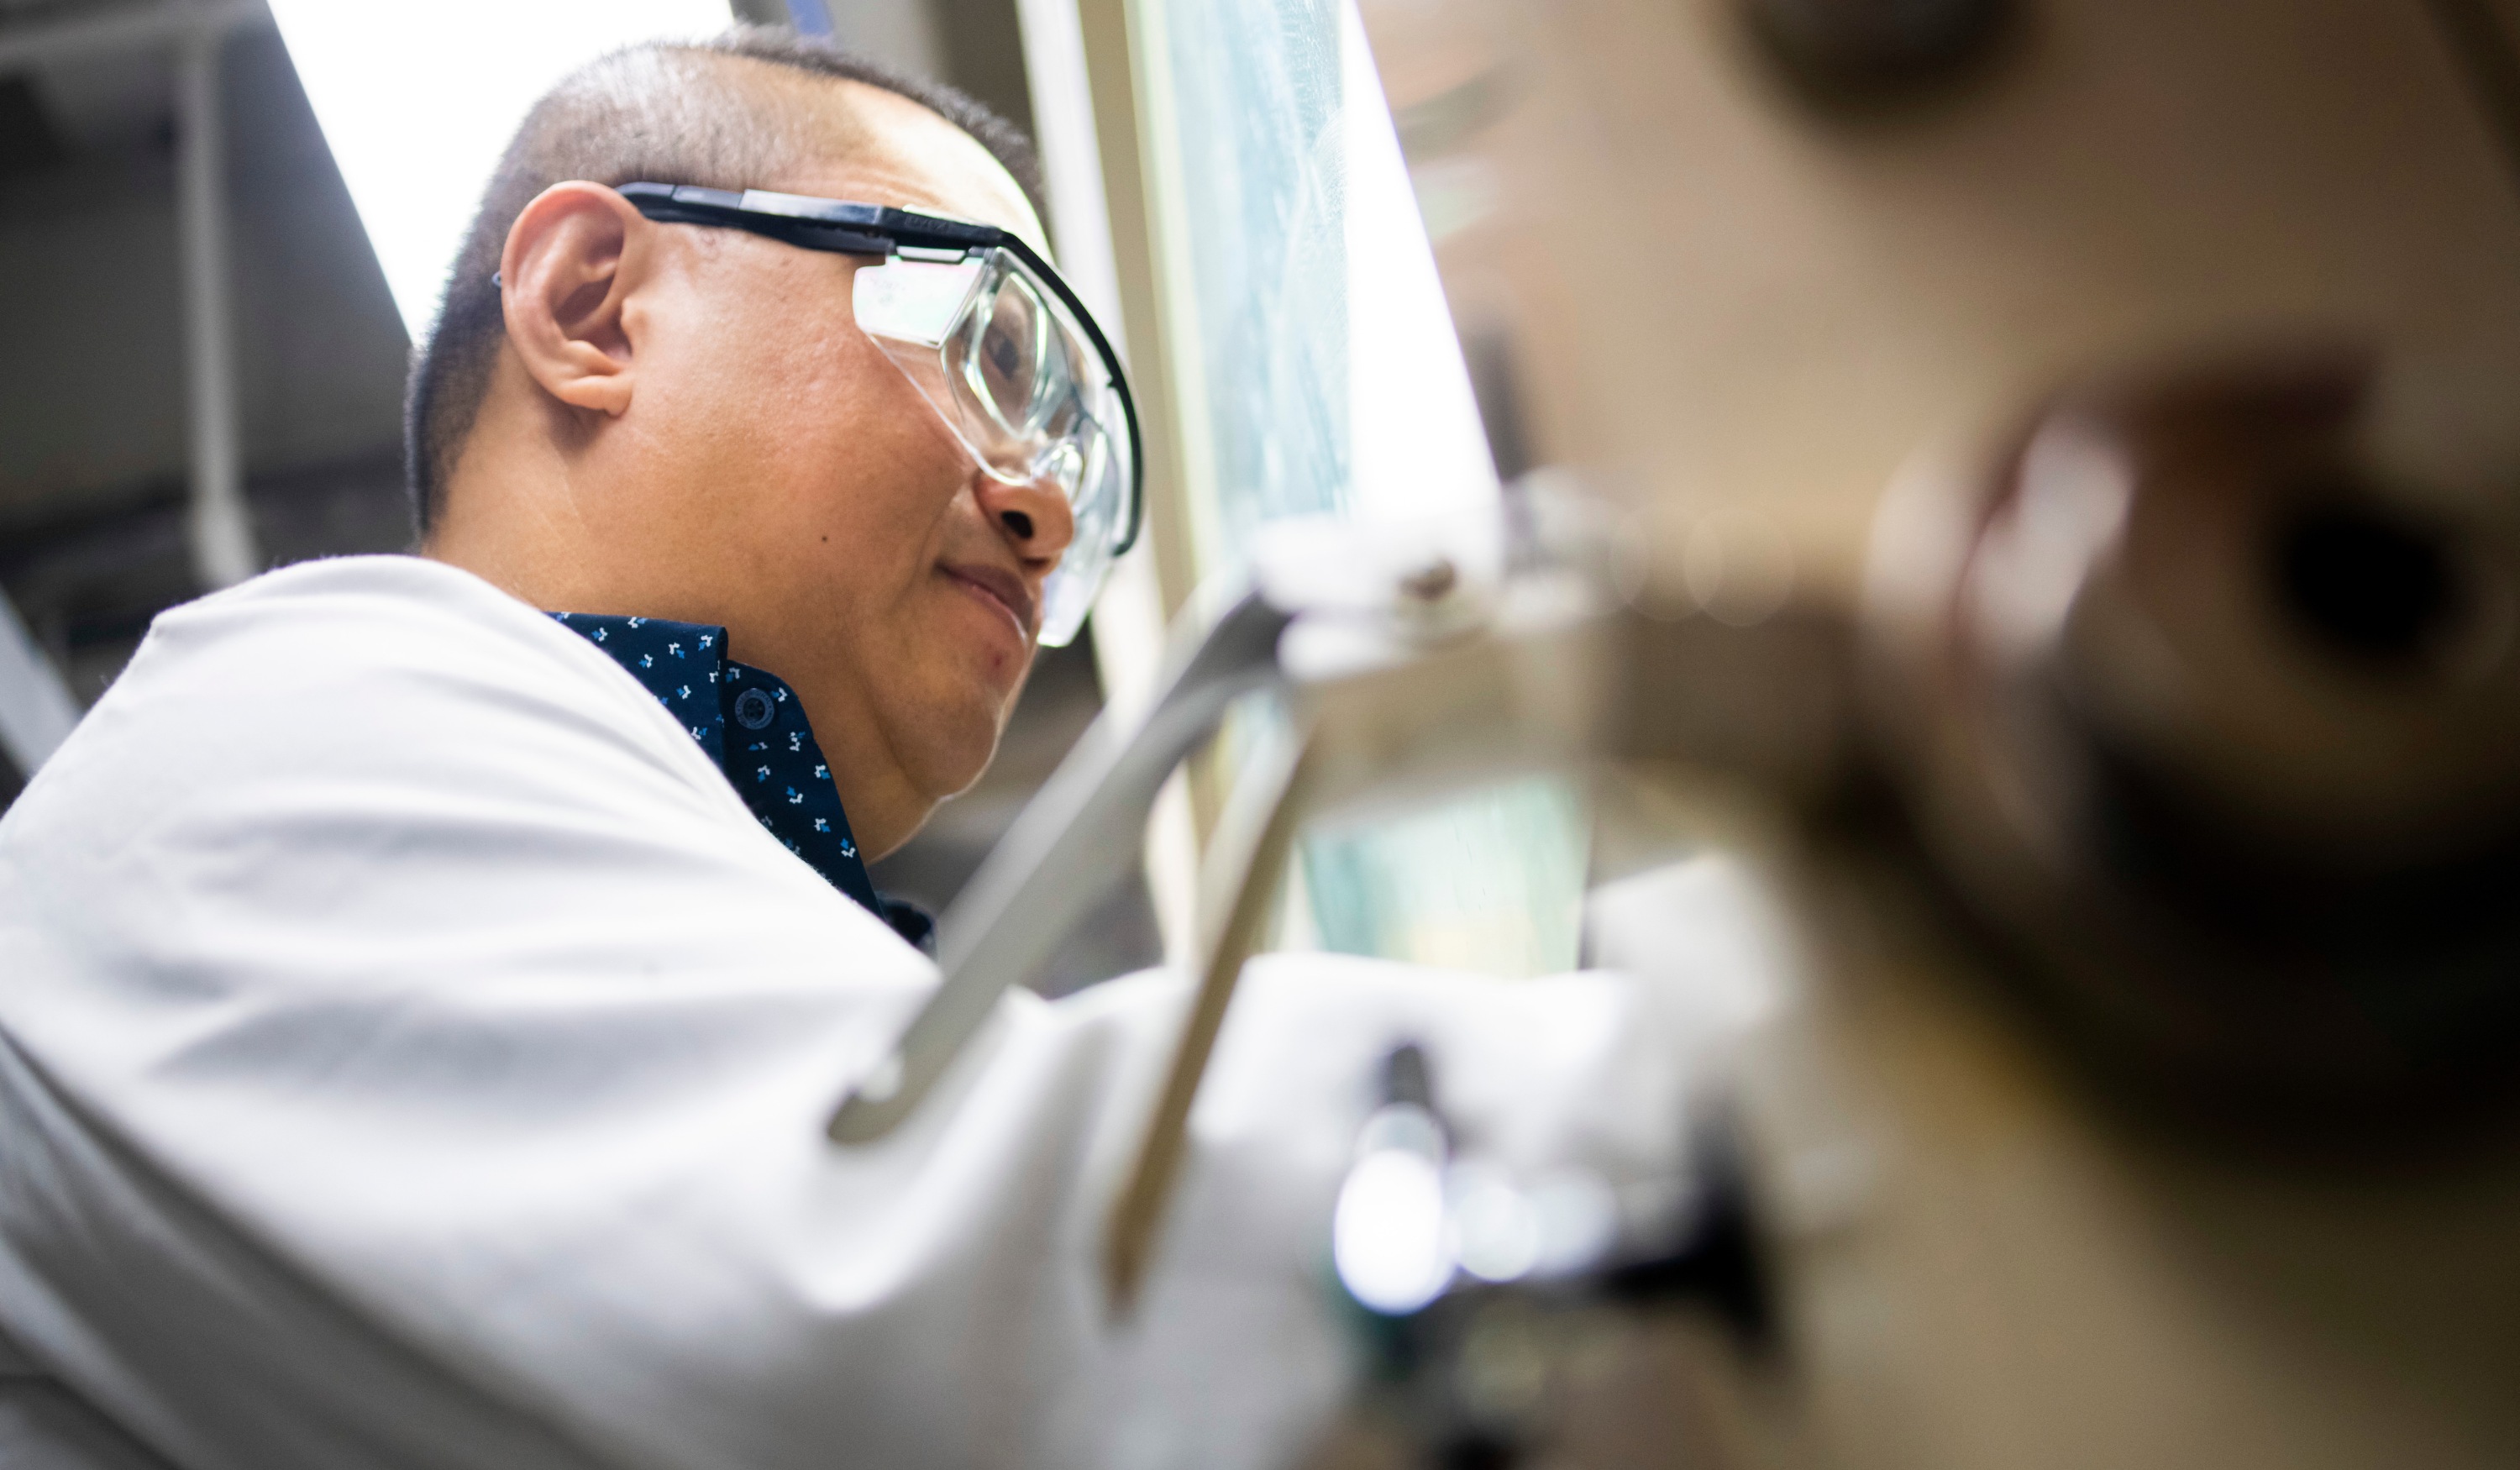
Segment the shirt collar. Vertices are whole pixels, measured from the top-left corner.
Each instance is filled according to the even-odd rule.
[[[833,886],[883,919],[912,944],[932,952],[933,921],[915,906],[883,897],[875,890],[801,702],[778,676],[729,658],[725,628],[653,618],[559,612],[552,616],[607,652],[669,711],[719,768],[762,826]]]

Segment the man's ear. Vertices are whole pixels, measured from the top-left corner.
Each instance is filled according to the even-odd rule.
[[[508,338],[528,373],[550,395],[570,406],[617,417],[629,407],[634,378],[633,343],[625,314],[628,299],[649,268],[653,228],[622,195],[605,186],[574,180],[546,189],[519,213],[507,238],[501,265],[503,311]]]

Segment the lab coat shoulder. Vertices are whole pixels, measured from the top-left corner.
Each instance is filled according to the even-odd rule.
[[[746,930],[754,956],[808,942],[827,966],[833,929],[857,938],[876,979],[916,980],[924,968],[765,833],[678,723],[606,656],[553,620],[461,570],[412,557],[356,557],[293,567],[164,614],[119,680],[0,826],[0,864],[17,897],[0,917],[0,944],[30,945],[87,968],[206,983],[418,979],[456,985],[519,964],[587,972],[703,965],[735,949],[715,937]],[[725,927],[705,937],[683,917],[703,903]]]
[[[933,982],[932,965],[763,833],[686,733],[597,648],[467,573],[412,558],[380,557],[291,568],[164,615],[125,673],[0,825],[0,1292],[9,1332],[125,1421],[163,1427],[159,1445],[341,1463],[338,1434],[393,1436],[382,1421],[346,1425],[338,1366],[370,1348],[391,1404],[446,1401],[445,1376],[521,1383],[485,1326],[519,1286],[585,1270],[618,1287],[621,1250],[658,1233],[640,1220],[726,1164],[725,1140],[775,1134],[791,1143]],[[256,1396],[264,1405],[249,1433],[233,1423]]]

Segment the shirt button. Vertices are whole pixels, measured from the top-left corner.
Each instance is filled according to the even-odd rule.
[[[775,704],[768,694],[759,689],[749,689],[742,691],[735,702],[734,711],[737,721],[746,729],[757,731],[769,725],[775,717]]]

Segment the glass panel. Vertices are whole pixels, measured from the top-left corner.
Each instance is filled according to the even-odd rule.
[[[1149,86],[1170,149],[1159,154],[1168,251],[1177,263],[1166,302],[1183,347],[1181,394],[1203,575],[1235,566],[1260,524],[1295,514],[1409,519],[1490,505],[1499,493],[1415,198],[1353,3],[1331,0],[1141,0],[1139,11],[1165,69]],[[1310,834],[1301,847],[1302,912],[1288,925],[1326,948],[1518,976],[1572,966],[1588,833],[1580,799],[1562,780],[1515,781],[1366,829]]]
[[[1175,301],[1177,317],[1192,327],[1201,392],[1183,395],[1191,413],[1203,409],[1214,531],[1209,557],[1220,565],[1233,564],[1254,525],[1283,515],[1343,510],[1349,481],[1346,269],[1340,192],[1344,181],[1339,7],[1335,0],[1149,0],[1161,13],[1178,152],[1173,172],[1181,252],[1190,264],[1189,301]]]

